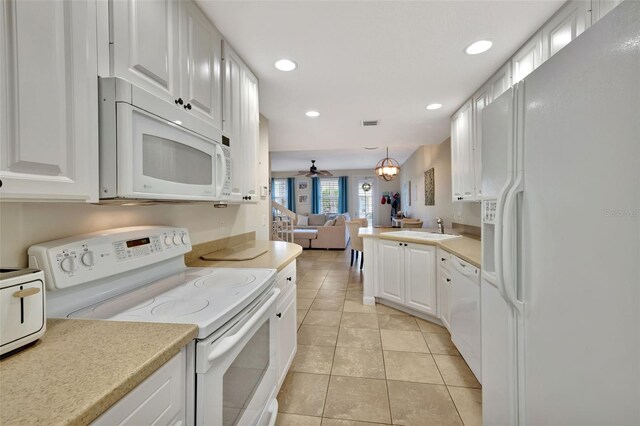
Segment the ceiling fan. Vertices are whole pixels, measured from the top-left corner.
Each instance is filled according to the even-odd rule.
[[[316,166],[315,165],[315,160],[311,160],[312,164],[309,170],[307,171],[299,171],[297,175],[295,176],[317,177],[330,177],[334,175],[328,171],[324,170],[318,170]]]

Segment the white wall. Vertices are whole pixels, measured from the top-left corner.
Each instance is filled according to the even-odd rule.
[[[266,197],[253,205],[230,205],[227,209],[216,208],[210,203],[183,204],[177,205],[123,206],[96,205],[72,203],[0,203],[0,266],[27,266],[27,250],[30,245],[79,234],[118,227],[141,225],[164,225],[186,227],[189,231],[192,243],[196,244],[229,236],[255,231],[257,240],[269,240],[270,200]],[[261,116],[260,122],[259,185],[269,185],[268,154],[268,120]]]
[[[452,221],[480,227],[480,203],[460,202],[452,202],[451,163],[451,151],[450,138],[437,145],[424,145],[417,149],[401,167],[399,182],[400,188],[403,188],[405,183],[411,182],[412,187],[412,198],[415,198],[414,189],[417,189],[417,201],[412,200],[411,207],[404,201],[402,207],[408,216],[422,219],[427,227],[436,227],[436,217],[440,217],[445,221],[445,225],[450,228]],[[424,172],[433,167],[434,168],[435,188],[435,206],[425,206],[424,183]]]
[[[349,188],[348,197],[348,209],[351,217],[357,217],[358,203],[357,183],[360,178],[365,177],[370,177],[373,187],[372,189],[374,225],[379,225],[381,226],[390,225],[390,215],[391,207],[388,205],[380,205],[381,193],[387,191],[399,192],[399,183],[397,179],[388,183],[374,176],[373,169],[366,169],[364,170],[330,170],[335,177],[347,176]],[[280,178],[295,177],[296,181],[296,212],[301,214],[310,213],[311,209],[311,202],[309,198],[309,204],[298,204],[298,194],[306,194],[311,195],[311,179],[306,177],[295,176],[296,172],[272,172],[271,178]],[[298,191],[297,186],[298,182],[304,180],[308,181],[308,187],[307,191]]]

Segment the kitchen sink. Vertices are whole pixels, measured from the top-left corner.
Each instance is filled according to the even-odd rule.
[[[383,234],[385,237],[389,237],[412,238],[419,239],[427,241],[441,241],[460,237],[459,235],[447,234],[443,234],[430,232],[410,231],[395,231],[393,232],[387,232]]]

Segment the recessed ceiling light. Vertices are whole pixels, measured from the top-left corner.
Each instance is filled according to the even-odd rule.
[[[321,114],[317,111],[316,111],[310,110],[312,111],[307,111],[306,114],[307,117],[311,117],[314,118],[319,116]]]
[[[470,55],[474,55],[479,54],[485,52],[491,48],[493,44],[491,41],[487,40],[481,40],[476,42],[475,42],[470,45],[466,48],[465,49],[465,53],[469,54]]]
[[[369,150],[375,150],[379,148],[377,147],[364,147],[364,149]]]
[[[436,103],[434,103],[427,106],[426,109],[430,110],[434,110],[438,109],[442,107],[442,104]]]
[[[297,64],[295,62],[288,59],[281,59],[277,61],[276,61],[274,65],[278,70],[287,72],[295,70],[297,68]]]

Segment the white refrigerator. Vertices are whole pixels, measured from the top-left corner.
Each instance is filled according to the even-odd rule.
[[[482,274],[481,286],[483,415],[484,425],[598,425],[640,425],[640,2],[626,1],[484,109],[482,151],[483,233]]]

